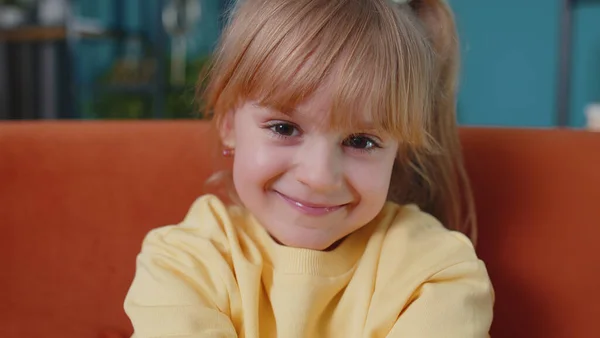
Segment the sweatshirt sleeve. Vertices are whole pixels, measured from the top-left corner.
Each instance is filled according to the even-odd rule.
[[[412,302],[400,315],[388,336],[390,338],[410,337],[431,338],[445,337],[452,338],[481,338],[488,337],[493,315],[494,292],[485,267],[481,261],[475,260],[455,264],[434,275],[415,292]]]
[[[150,232],[144,241],[141,252],[138,256],[135,276],[125,300],[124,307],[134,329],[134,337],[139,338],[179,337],[184,338],[202,337],[227,338],[237,337],[236,331],[228,314],[230,310],[228,294],[234,286],[232,279],[227,277],[233,274],[226,258],[216,245],[209,240],[195,234],[193,229],[176,226],[158,229]]]

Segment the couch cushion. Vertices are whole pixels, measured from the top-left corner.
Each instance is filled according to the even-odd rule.
[[[82,122],[41,123],[0,123],[0,258],[2,267],[0,313],[0,337],[97,337],[100,332],[111,327],[117,332],[130,332],[130,324],[123,311],[122,304],[134,272],[134,261],[144,235],[151,228],[180,221],[195,198],[203,193],[204,183],[214,168],[210,165],[218,152],[206,124],[187,122],[114,122],[104,123]]]
[[[473,129],[468,128],[461,131],[468,170],[473,186],[477,208],[480,231],[478,250],[488,267],[497,295],[492,337],[524,337],[597,337],[597,317],[600,312],[600,297],[597,291],[600,278],[600,257],[598,240],[600,236],[600,133],[566,130]]]

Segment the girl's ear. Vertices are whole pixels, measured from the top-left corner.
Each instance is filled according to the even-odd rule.
[[[219,135],[224,146],[231,149],[235,148],[235,125],[234,112],[230,111],[225,115],[220,124],[219,129]]]

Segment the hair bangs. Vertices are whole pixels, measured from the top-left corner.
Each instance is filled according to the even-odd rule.
[[[238,10],[238,27],[234,24],[226,38],[237,38],[243,52],[234,56],[221,52],[222,58],[231,58],[215,70],[215,74],[228,74],[219,87],[212,90],[217,93],[214,108],[217,124],[220,116],[248,100],[284,113],[289,113],[323,87],[328,86],[333,90],[332,106],[325,121],[330,128],[349,130],[361,130],[366,128],[385,131],[402,143],[404,147],[415,151],[432,150],[432,145],[428,131],[430,93],[432,84],[428,82],[432,51],[418,23],[409,12],[390,7],[385,1],[322,0],[304,1],[291,0],[274,2],[245,0]],[[257,6],[264,5],[262,20],[254,24],[253,32],[244,25],[244,6]],[[249,16],[248,20],[257,20]]]
[[[339,69],[334,78],[335,90],[330,124],[351,129],[366,125],[375,130],[383,130],[401,142],[402,149],[414,152],[434,152],[436,147],[429,132],[431,115],[431,99],[434,83],[427,81],[431,72],[433,59],[433,52],[417,21],[409,13],[394,10],[386,6],[381,6],[377,12],[369,12],[366,18],[371,21],[359,33],[355,34],[342,55]]]
[[[299,6],[302,2],[292,1],[281,9],[283,20],[270,22],[257,37],[256,43],[249,51],[258,66],[254,68],[254,72],[248,76],[243,92],[245,99],[257,100],[260,104],[285,112],[290,112],[329,82],[331,78],[336,76],[335,71],[336,65],[352,39],[359,23],[354,20],[345,20],[340,18],[347,18],[347,1],[325,1],[304,2],[304,6]],[[261,41],[269,36],[269,46],[262,46]]]

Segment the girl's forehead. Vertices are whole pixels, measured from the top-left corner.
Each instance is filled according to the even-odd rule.
[[[299,118],[303,118],[319,127],[326,129],[338,129],[345,130],[349,129],[356,130],[375,129],[373,122],[373,116],[370,112],[366,104],[362,105],[364,109],[357,109],[353,111],[343,111],[337,108],[334,95],[335,94],[330,85],[323,85],[308,99],[300,103],[292,113]]]
[[[367,83],[362,83],[348,73],[344,72],[340,62],[333,65],[333,71],[325,75],[319,74],[309,87],[303,81],[299,81],[297,73],[293,73],[287,86],[279,86],[267,81],[261,82],[255,96],[241,98],[254,100],[261,106],[266,107],[273,111],[282,113],[289,117],[295,122],[311,128],[329,132],[352,133],[367,132],[396,139],[401,138],[396,131],[397,125],[395,115],[400,113],[381,103],[387,94],[373,90],[373,86]]]

